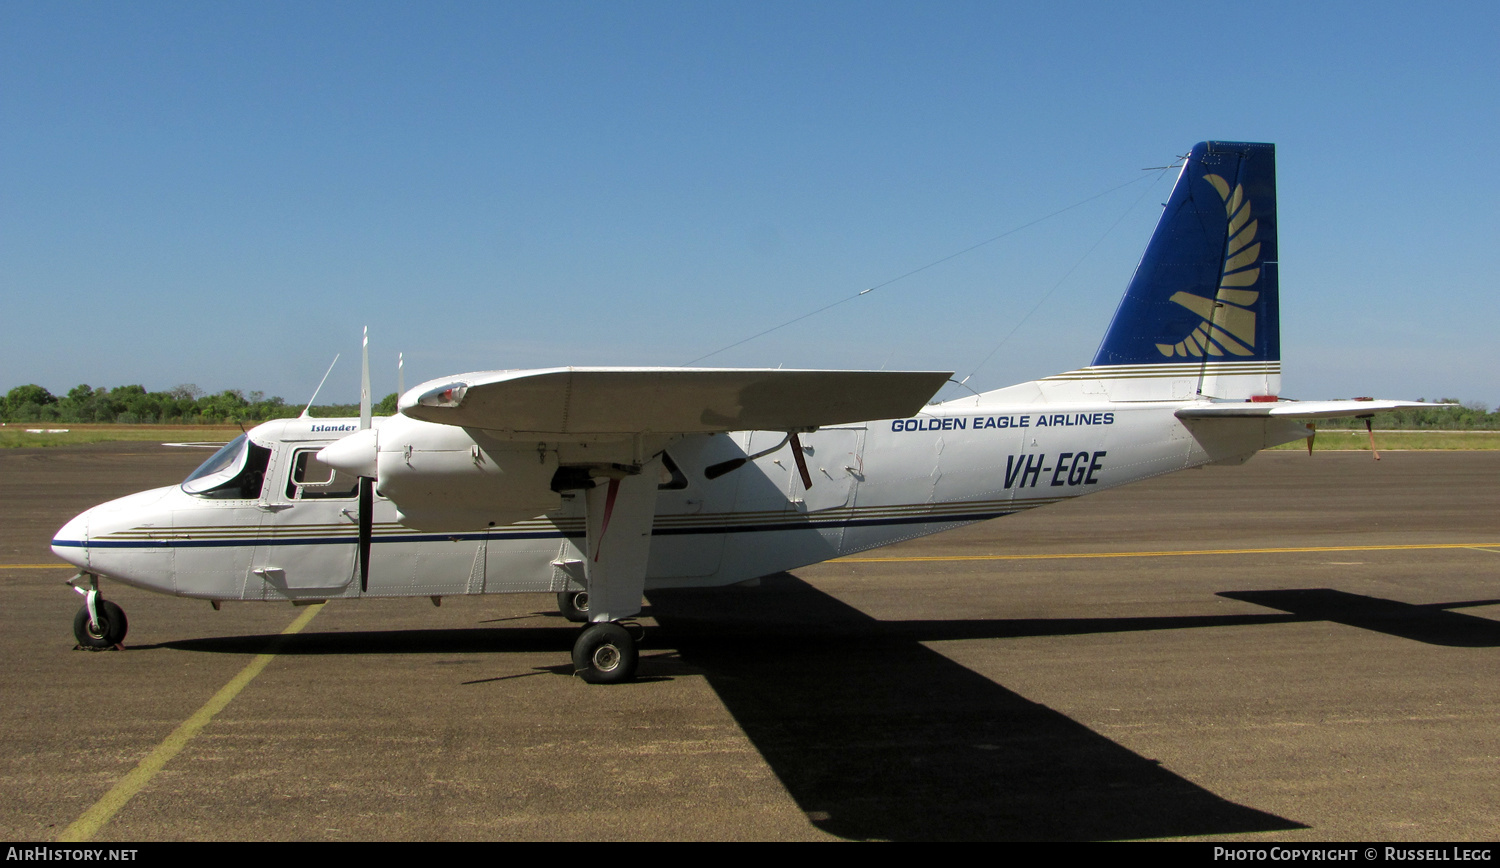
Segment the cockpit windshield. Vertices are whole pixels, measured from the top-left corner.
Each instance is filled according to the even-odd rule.
[[[202,497],[225,499],[255,499],[260,496],[264,475],[270,456],[270,450],[252,442],[243,434],[219,450],[184,480],[181,487],[187,493]]]

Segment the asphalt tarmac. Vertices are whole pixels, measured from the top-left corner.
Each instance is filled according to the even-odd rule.
[[[93,840],[899,839],[1500,840],[1500,453],[1263,454],[1244,466],[1191,471],[764,580],[759,588],[650,593],[639,682],[593,687],[570,675],[573,632],[547,596],[329,603],[295,636],[280,633],[309,610],[264,603],[211,606],[105,585],[131,622],[124,652],[76,652],[70,624],[80,602],[47,549],[51,534],[77,512],[112,497],[179,480],[209,453],[136,444],[0,452],[0,697],[0,839],[44,841],[90,834]]]

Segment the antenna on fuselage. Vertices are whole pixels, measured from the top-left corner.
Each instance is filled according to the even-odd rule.
[[[310,414],[310,409],[318,394],[339,358],[339,354],[336,354],[335,358],[327,371],[315,390],[311,398],[298,418],[307,418]]]

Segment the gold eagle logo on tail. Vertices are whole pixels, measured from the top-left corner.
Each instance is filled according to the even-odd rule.
[[[1250,203],[1244,199],[1242,185],[1236,185],[1232,192],[1227,181],[1216,174],[1207,174],[1203,178],[1213,186],[1225,203],[1230,240],[1226,249],[1223,270],[1215,298],[1211,299],[1181,291],[1174,293],[1170,300],[1198,314],[1204,320],[1181,341],[1175,344],[1155,344],[1163,356],[1223,356],[1227,353],[1236,356],[1248,356],[1254,354],[1256,315],[1250,308],[1258,298],[1260,292],[1254,288],[1260,276],[1259,256],[1261,245],[1256,239],[1258,220],[1252,219]]]

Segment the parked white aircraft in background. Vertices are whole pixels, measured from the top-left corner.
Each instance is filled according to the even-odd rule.
[[[291,419],[266,422],[228,444],[180,484],[101,504],[57,532],[52,551],[81,569],[74,585],[88,596],[74,623],[81,646],[110,648],[124,640],[126,616],[98,593],[99,577],[187,598],[307,602],[341,598],[551,592],[569,618],[586,621],[572,652],[577,672],[592,683],[628,681],[636,671],[636,641],[620,622],[637,614],[647,588],[723,586],[1192,467],[1244,461],[1262,448],[1311,436],[1310,420],[1420,404],[1397,401],[1281,401],[1274,145],[1211,142],[1195,145],[1092,366],[978,395],[924,407],[950,373],[656,368],[563,368],[466,374],[420,385],[402,395],[396,417],[370,419],[367,364],[362,419]]]

